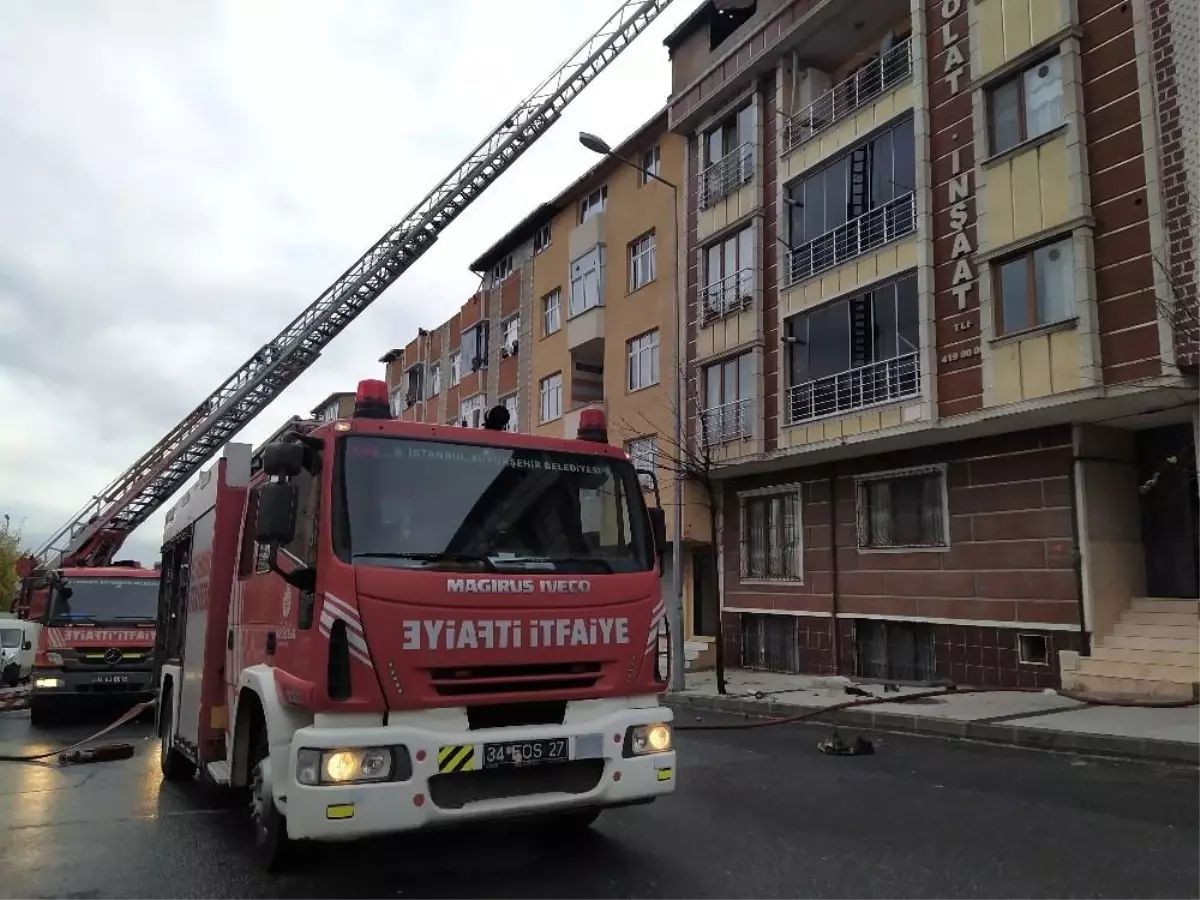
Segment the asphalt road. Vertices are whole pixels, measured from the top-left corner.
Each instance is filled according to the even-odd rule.
[[[1131,763],[1103,762],[930,739],[879,735],[874,756],[842,758],[819,755],[814,745],[828,730],[805,725],[680,736],[680,789],[675,796],[652,806],[605,813],[591,836],[572,846],[548,843],[509,827],[313,848],[296,872],[274,877],[257,872],[243,847],[248,837],[244,812],[201,790],[161,784],[155,744],[145,724],[121,732],[139,746],[132,760],[61,769],[50,765],[0,763],[0,897],[1197,897],[1200,893],[1200,820],[1197,772]],[[24,713],[0,713],[0,753],[30,752],[87,733],[77,727],[35,732]]]

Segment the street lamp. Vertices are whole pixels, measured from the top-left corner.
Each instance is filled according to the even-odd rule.
[[[672,361],[675,385],[675,450],[677,455],[686,453],[686,442],[684,424],[684,396],[680,349],[683,341],[682,314],[683,297],[680,278],[679,190],[678,186],[614,151],[610,145],[597,135],[581,131],[578,138],[582,146],[596,153],[619,161],[672,190],[673,236],[672,288],[673,292],[673,325],[675,337],[672,343]],[[682,541],[683,535],[683,480],[677,464],[673,480],[673,521],[674,539],[672,551],[672,567],[673,601],[668,611],[671,656],[670,689],[677,691],[684,690],[685,649],[683,627]]]

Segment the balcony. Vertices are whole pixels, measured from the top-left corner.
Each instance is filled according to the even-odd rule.
[[[785,416],[785,425],[802,424],[818,419],[844,415],[875,406],[891,403],[920,394],[921,384],[919,353],[915,352],[793,386],[788,389]]]
[[[709,209],[717,203],[733,194],[753,179],[755,171],[755,145],[751,142],[747,141],[699,173],[699,209]]]
[[[841,121],[908,79],[912,73],[912,53],[911,38],[906,38],[884,52],[855,73],[820,96],[785,123],[782,142],[785,156],[824,130]]]
[[[788,252],[784,288],[789,287],[910,234],[916,231],[915,193],[908,193],[878,207]]]
[[[703,288],[701,312],[702,325],[707,325],[747,308],[752,302],[755,290],[755,273],[753,268],[747,267]]]
[[[709,447],[747,438],[752,437],[753,431],[754,401],[750,398],[744,398],[718,406],[706,409],[701,412],[699,422],[703,444]]]

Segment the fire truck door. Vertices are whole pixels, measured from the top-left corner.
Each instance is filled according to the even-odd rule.
[[[201,714],[208,715],[202,708],[202,676],[205,664],[206,633],[208,629],[209,591],[212,562],[212,544],[214,532],[215,511],[211,509],[194,522],[192,531],[189,578],[185,619],[182,665],[183,682],[180,693],[180,707],[178,713],[178,734],[194,744],[198,744]]]

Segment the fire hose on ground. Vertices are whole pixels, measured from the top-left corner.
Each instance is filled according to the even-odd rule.
[[[105,762],[131,758],[134,754],[135,749],[133,744],[125,742],[114,742],[88,747],[84,746],[133,720],[146,711],[154,707],[157,701],[152,699],[132,707],[107,726],[83,739],[64,747],[39,753],[19,755],[0,754],[0,762],[37,762],[57,756],[58,765],[63,766],[97,762]]]

